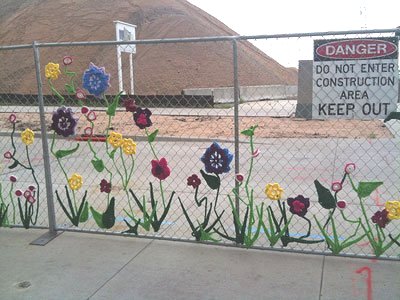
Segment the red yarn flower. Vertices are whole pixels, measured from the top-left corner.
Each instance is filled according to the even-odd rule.
[[[171,171],[167,164],[167,162],[165,158],[161,158],[160,160],[153,160],[151,161],[152,169],[151,171],[153,175],[154,176],[159,179],[162,180],[166,179],[170,174]]]
[[[187,178],[187,185],[190,186],[191,186],[195,189],[199,187],[201,183],[201,181],[199,177],[195,174],[193,174],[193,175]]]
[[[295,214],[299,216],[304,217],[307,212],[310,205],[310,203],[309,198],[305,198],[304,196],[300,195],[296,196],[298,197],[292,198],[288,198],[287,201],[288,206],[289,204],[290,212],[293,214]]]
[[[137,107],[133,115],[133,118],[136,125],[141,129],[145,129],[146,127],[150,127],[152,124],[152,122],[150,118],[152,114],[150,110],[147,108],[143,109],[139,107]]]

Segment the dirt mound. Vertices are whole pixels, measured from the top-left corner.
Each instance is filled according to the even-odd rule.
[[[42,42],[97,41],[115,40],[114,19],[137,25],[137,39],[151,39],[238,35],[221,22],[188,2],[183,0],[120,0],[116,1],[102,0],[1,0],[0,5],[0,45],[30,44],[35,40]],[[233,86],[232,44],[227,42],[145,45],[138,45],[137,54],[134,59],[135,92],[139,94],[179,94],[184,88],[215,87]],[[297,84],[297,70],[287,69],[259,50],[249,42],[239,42],[239,83],[244,85]],[[0,51],[1,70],[0,77],[0,93],[35,93],[36,85],[32,49]],[[69,47],[41,48],[41,57],[42,69],[48,61],[61,62],[63,55],[72,55],[74,59],[74,69],[81,72],[86,69],[90,61],[106,68],[112,77],[112,87],[110,91],[114,93],[117,89],[116,52],[115,46],[92,46],[88,47]],[[128,66],[128,56],[122,58],[124,66]],[[124,72],[127,80],[129,71],[125,67]]]

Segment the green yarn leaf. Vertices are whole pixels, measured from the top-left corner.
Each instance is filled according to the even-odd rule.
[[[318,180],[315,180],[314,183],[317,190],[318,197],[318,201],[324,209],[332,209],[336,207],[336,201],[330,190],[322,185]]]
[[[60,159],[67,156],[72,154],[76,152],[79,148],[79,144],[77,144],[75,148],[63,150],[58,150],[55,154],[56,158]]]
[[[214,190],[218,189],[220,186],[221,182],[219,177],[215,175],[211,175],[206,173],[202,170],[200,170],[200,172],[202,176],[206,182],[209,187]]]
[[[103,161],[100,159],[93,159],[91,162],[96,171],[101,172],[102,172],[105,168]]]
[[[357,190],[358,195],[360,198],[364,198],[370,196],[372,192],[378,188],[379,186],[383,184],[383,182],[360,182],[358,187]]]

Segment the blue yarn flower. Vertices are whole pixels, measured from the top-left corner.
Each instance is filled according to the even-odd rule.
[[[230,164],[233,158],[233,154],[231,154],[227,148],[222,149],[218,143],[214,142],[209,148],[207,148],[205,152],[201,158],[201,160],[205,165],[205,169],[207,173],[211,173],[218,174],[226,173],[230,171]]]
[[[105,68],[103,67],[98,67],[92,63],[90,63],[89,68],[84,72],[82,80],[83,82],[83,88],[84,88],[91,94],[97,97],[98,97],[106,91],[109,86],[110,74],[105,73]]]

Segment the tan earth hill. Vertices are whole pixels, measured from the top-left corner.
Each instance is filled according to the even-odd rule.
[[[115,39],[114,19],[137,25],[137,39],[154,39],[238,35],[234,31],[215,18],[185,0],[56,0],[0,0],[0,45],[31,44],[34,40],[42,42],[102,41]],[[233,85],[232,44],[227,42],[145,45],[138,45],[134,61],[135,93],[140,94],[180,94],[184,88],[224,87]],[[297,84],[297,70],[284,67],[249,42],[239,42],[239,81],[241,85]],[[117,88],[116,46],[111,46],[63,47],[40,48],[40,55],[42,72],[46,63],[50,61],[61,63],[63,55],[71,55],[74,59],[72,69],[78,72],[78,79],[91,62],[104,67],[112,76],[110,93],[116,92]],[[0,51],[0,93],[36,93],[36,84],[32,49]],[[124,79],[128,82],[128,55],[123,55]],[[66,81],[60,79],[57,84],[61,85]]]

